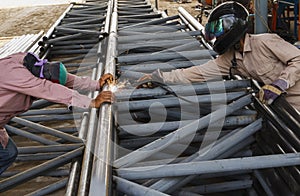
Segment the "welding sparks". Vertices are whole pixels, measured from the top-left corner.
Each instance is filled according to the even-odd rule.
[[[124,88],[125,88],[126,84],[126,81],[122,82],[118,82],[117,84],[117,81],[113,81],[115,82],[110,83],[108,87],[109,90],[114,93]]]
[[[118,85],[109,85],[109,90],[114,93],[115,92],[118,90]]]

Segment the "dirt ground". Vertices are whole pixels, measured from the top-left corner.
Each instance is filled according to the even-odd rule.
[[[196,0],[192,0],[191,3],[177,3],[176,1],[172,0],[158,0],[158,9],[161,10],[166,10],[168,15],[170,15],[170,16],[178,14],[178,7],[180,7],[180,6],[186,9],[191,15],[195,17],[199,12],[197,11],[195,11],[195,7],[198,3],[198,1]],[[155,8],[155,0],[150,0],[150,1]]]
[[[5,37],[18,36],[26,34],[33,34],[38,33],[42,30],[46,32],[51,26],[66,9],[68,7],[67,3],[62,5],[42,6],[11,8],[0,9],[0,37]],[[172,0],[159,0],[159,10],[167,10],[168,15],[174,15],[178,13],[177,10],[179,6],[181,6],[191,13],[196,14],[194,10],[195,5],[197,5],[197,1],[193,0],[192,3],[177,3]],[[154,7],[155,5],[155,0],[150,0]]]
[[[55,5],[51,6],[40,6],[26,7],[12,8],[0,9],[0,37],[4,37],[19,36],[25,34],[33,34],[38,33],[42,30],[46,32],[51,26],[66,9],[68,5]]]

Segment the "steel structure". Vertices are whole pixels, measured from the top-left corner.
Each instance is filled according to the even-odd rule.
[[[40,40],[38,50],[39,55],[52,61],[62,61],[70,72],[98,79],[103,73],[111,73],[118,79],[115,85],[105,86],[104,89],[115,91],[116,100],[114,104],[104,104],[98,109],[83,110],[75,108],[71,111],[60,105],[37,99],[29,111],[12,119],[6,128],[17,142],[19,154],[15,165],[1,175],[0,190],[1,194],[38,195],[56,194],[63,195],[201,195],[209,194],[230,195],[296,195],[300,193],[299,151],[300,147],[300,114],[281,97],[271,106],[264,105],[253,95],[260,88],[255,81],[243,79],[231,80],[221,77],[217,80],[200,83],[171,85],[159,83],[158,87],[151,89],[137,89],[137,79],[146,73],[150,73],[158,68],[165,71],[198,65],[216,57],[209,44],[205,42],[202,32],[203,28],[184,8],[178,8],[178,15],[168,16],[154,8],[147,0],[91,0],[81,4],[71,4],[58,20]],[[98,96],[98,92],[85,92],[90,97]],[[23,143],[23,138],[27,138],[29,142]]]

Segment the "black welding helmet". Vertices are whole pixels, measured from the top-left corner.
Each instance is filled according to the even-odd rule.
[[[210,41],[215,39],[213,46],[214,51],[218,53],[218,54],[222,54],[226,52],[230,48],[237,43],[240,39],[246,32],[248,28],[248,18],[249,14],[247,10],[244,6],[239,3],[233,1],[229,1],[221,4],[214,8],[208,17],[208,21],[205,27],[205,36],[206,40]]]

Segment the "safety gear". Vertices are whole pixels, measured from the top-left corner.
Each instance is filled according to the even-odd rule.
[[[288,87],[288,83],[285,80],[279,79],[273,82],[273,83],[269,85],[265,85],[260,89],[259,94],[259,100],[263,103],[268,105],[272,104],[275,99],[279,97],[282,93],[285,93],[285,91]]]
[[[57,83],[64,85],[66,84],[67,78],[67,71],[64,65],[60,62],[50,62],[49,63],[47,59],[41,59],[36,55],[32,53],[28,53],[24,58],[23,60],[23,64],[34,76],[52,81],[52,82]]]
[[[237,43],[247,31],[248,27],[248,18],[249,14],[247,10],[244,6],[239,3],[232,1],[228,1],[217,6],[211,13],[208,18],[208,22],[205,27],[205,38],[209,41],[215,39],[213,46],[214,51],[218,53],[218,54],[222,54],[226,52],[226,51]]]

